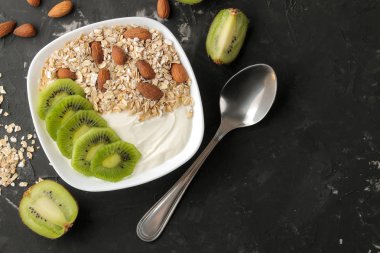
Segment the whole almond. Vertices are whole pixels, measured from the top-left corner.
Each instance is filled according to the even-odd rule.
[[[104,55],[103,50],[101,46],[101,43],[97,41],[95,41],[91,43],[91,54],[93,59],[95,63],[99,64],[103,62]]]
[[[124,34],[123,34],[125,38],[138,38],[141,40],[151,39],[152,37],[151,33],[146,29],[139,27],[135,27],[137,28],[129,28],[126,32],[125,30]]]
[[[69,79],[76,80],[76,73],[71,71],[69,68],[59,68],[56,73],[57,78],[60,79],[64,79],[68,78]]]
[[[70,1],[66,1],[68,0],[60,2],[56,5],[48,12],[48,16],[52,18],[59,18],[65,16],[70,13],[73,8],[73,3]]]
[[[23,38],[33,37],[37,34],[37,30],[35,28],[32,24],[27,23],[19,26],[14,30],[13,34],[19,37],[25,37]]]
[[[127,56],[124,50],[121,48],[117,46],[113,46],[112,49],[112,58],[115,63],[115,64],[120,65],[124,65],[127,59]]]
[[[157,87],[151,84],[147,83],[138,83],[136,88],[144,97],[153,100],[158,100],[163,96],[163,92]]]
[[[182,83],[187,81],[189,77],[188,76],[187,72],[183,66],[182,64],[173,63],[171,67],[171,74],[174,80],[178,83]]]
[[[144,78],[148,80],[153,79],[155,77],[155,73],[150,64],[147,62],[143,60],[138,60],[136,63],[136,67],[138,68],[140,75]]]
[[[26,0],[29,4],[30,5],[34,7],[38,7],[40,4],[40,0]]]
[[[5,21],[7,22],[0,23],[0,38],[4,37],[9,34],[13,31],[16,25],[16,22],[12,21]]]
[[[97,81],[98,89],[103,92],[107,89],[104,88],[104,84],[105,84],[107,80],[110,80],[110,73],[108,69],[100,69],[98,75]]]
[[[170,8],[169,1],[167,0],[158,0],[157,3],[157,13],[159,17],[163,19],[167,19],[169,17],[170,13]]]

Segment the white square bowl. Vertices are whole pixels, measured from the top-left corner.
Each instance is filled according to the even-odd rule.
[[[71,186],[81,190],[93,192],[108,191],[126,188],[139,185],[153,180],[163,176],[171,172],[182,165],[192,157],[198,149],[202,141],[204,130],[204,125],[203,110],[198,85],[193,70],[185,53],[178,41],[168,28],[162,24],[152,19],[141,17],[127,17],[108,20],[88,25],[70,32],[58,38],[50,43],[37,53],[32,62],[28,71],[27,82],[28,99],[32,117],[37,134],[42,147],[55,170],[62,179]],[[182,63],[186,69],[192,81],[191,88],[191,92],[194,102],[194,112],[192,122],[192,128],[189,139],[183,150],[173,157],[162,164],[126,178],[119,182],[114,183],[105,181],[92,177],[87,177],[79,173],[72,168],[70,164],[70,160],[64,157],[60,152],[55,142],[48,134],[45,127],[45,122],[38,117],[37,112],[37,105],[39,94],[39,80],[43,66],[48,57],[56,50],[64,47],[65,43],[78,37],[82,34],[88,34],[96,28],[119,25],[127,25],[133,24],[156,29],[162,33],[165,38],[172,41]]]

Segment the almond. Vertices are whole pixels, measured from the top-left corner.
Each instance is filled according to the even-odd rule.
[[[26,0],[29,4],[30,5],[34,7],[38,7],[40,4],[40,0]]]
[[[0,23],[0,38],[4,37],[9,34],[13,31],[15,26],[16,26],[16,22],[12,21],[8,21],[6,22]]]
[[[163,96],[163,92],[157,87],[151,84],[147,83],[138,83],[137,85],[137,89],[145,98],[153,100],[158,100]]]
[[[21,25],[14,30],[13,34],[19,37],[25,37],[23,38],[33,37],[37,34],[37,30],[35,28],[32,24],[26,23],[28,24],[25,24]]]
[[[98,90],[101,90],[99,91],[104,92],[106,89],[105,90],[104,85],[108,79],[109,81],[110,79],[110,73],[108,69],[100,69],[98,75],[97,80]]]
[[[149,63],[143,60],[138,60],[136,63],[136,67],[137,67],[141,76],[145,79],[149,80],[154,78],[155,77],[155,73],[154,71]]]
[[[173,63],[171,67],[171,74],[174,80],[178,83],[182,83],[187,81],[189,77],[188,76],[187,72],[183,66],[182,64]]]
[[[159,17],[163,19],[167,19],[169,17],[170,13],[170,8],[169,1],[167,0],[158,0],[157,3],[157,13]]]
[[[101,46],[101,43],[97,41],[95,41],[91,43],[91,54],[93,59],[95,63],[99,64],[103,62],[104,54],[103,55],[103,50]]]
[[[127,56],[124,50],[121,48],[117,46],[113,46],[112,49],[112,58],[115,63],[115,64],[120,65],[124,65],[127,59]]]
[[[57,78],[60,79],[64,79],[68,78],[69,79],[76,80],[76,73],[71,71],[69,68],[59,68],[56,73]]]
[[[141,40],[151,39],[152,37],[151,33],[146,29],[139,27],[135,27],[137,28],[129,28],[126,32],[125,30],[124,34],[123,34],[125,38],[129,38],[133,39],[134,38],[138,38]]]
[[[65,16],[70,13],[73,8],[73,3],[70,1],[62,1],[56,5],[48,12],[48,16],[52,18],[59,18]]]

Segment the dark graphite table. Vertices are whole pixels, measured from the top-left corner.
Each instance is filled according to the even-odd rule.
[[[205,132],[202,149],[211,138],[219,123],[219,92],[225,81],[236,71],[250,64],[263,62],[272,65],[278,76],[279,91],[275,105],[269,116],[257,126],[235,131],[228,135],[212,153],[188,190],[163,235],[155,243],[146,243],[139,240],[135,232],[137,222],[156,200],[161,197],[188,167],[191,161],[172,173],[151,183],[124,190],[100,193],[88,193],[71,188],[57,177],[42,149],[37,151],[33,160],[20,172],[22,180],[31,183],[38,177],[51,177],[66,185],[79,202],[80,212],[76,224],[68,234],[57,240],[47,240],[32,233],[22,224],[12,203],[18,204],[24,189],[17,186],[4,188],[0,197],[0,252],[220,252],[361,252],[380,252],[380,114],[380,0],[347,1],[281,0],[206,0],[201,4],[193,6],[176,4],[171,0],[172,14],[169,20],[163,22],[180,40],[191,62],[198,80],[203,102],[205,118]],[[140,15],[155,18],[155,1],[121,0],[77,0],[75,11],[65,18],[54,20],[47,18],[47,12],[56,1],[44,1],[40,8],[35,9],[27,5],[25,1],[0,0],[0,20],[14,19],[20,23],[31,22],[38,27],[39,35],[32,39],[22,39],[11,36],[0,40],[0,82],[8,92],[5,106],[10,116],[1,118],[2,123],[16,122],[22,126],[22,132],[34,130],[28,107],[25,76],[32,58],[42,47],[65,32],[87,24],[112,18]],[[234,7],[242,9],[251,20],[248,36],[239,57],[230,66],[217,66],[210,61],[205,52],[205,40],[210,22],[219,9]]]

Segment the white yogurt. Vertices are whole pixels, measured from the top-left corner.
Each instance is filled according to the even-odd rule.
[[[192,119],[187,117],[185,108],[181,107],[171,113],[168,113],[161,117],[156,117],[152,119],[141,122],[139,122],[136,116],[131,116],[126,112],[106,114],[102,116],[108,123],[111,128],[125,141],[134,144],[142,154],[142,156],[135,169],[134,174],[153,168],[159,165],[178,154],[185,146],[188,141],[191,131],[192,126],[191,123]]]

